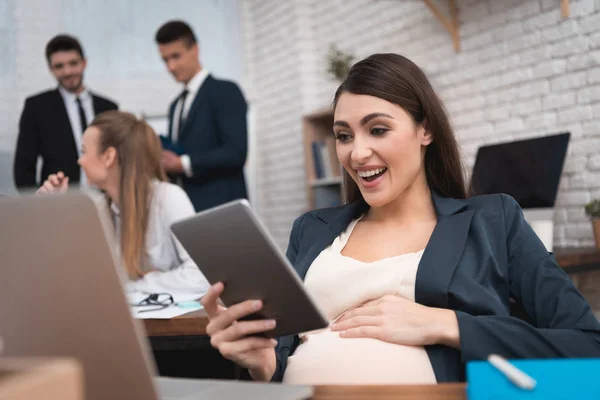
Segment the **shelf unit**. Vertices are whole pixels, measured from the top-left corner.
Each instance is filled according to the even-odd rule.
[[[318,110],[303,117],[303,129],[306,176],[306,186],[309,209],[314,209],[334,206],[342,203],[342,178],[340,174],[341,168],[337,162],[337,158],[331,157],[330,162],[338,164],[338,168],[333,168],[333,174],[322,177],[318,177],[314,156],[313,143],[323,141],[330,141],[333,136],[333,110],[329,108]]]

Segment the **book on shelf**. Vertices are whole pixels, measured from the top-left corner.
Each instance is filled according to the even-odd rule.
[[[341,176],[341,167],[336,153],[335,144],[335,138],[329,137],[322,140],[313,141],[311,145],[312,151],[315,174],[316,179],[321,179],[337,177]]]

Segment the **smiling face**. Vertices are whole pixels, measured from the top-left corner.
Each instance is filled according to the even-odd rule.
[[[417,182],[427,185],[424,162],[426,146],[432,142],[432,137],[422,125],[417,125],[412,118],[402,107],[374,96],[356,94],[345,92],[338,99],[334,115],[334,132],[336,139],[336,150],[339,159],[344,168],[357,185],[365,201],[372,207],[381,207],[393,202],[400,197]]]
[[[67,90],[73,93],[77,93],[82,90],[83,84],[83,76],[86,65],[86,60],[82,58],[81,54],[75,50],[69,50],[65,51],[57,51],[50,56],[49,63],[50,70],[55,77],[59,84]]]

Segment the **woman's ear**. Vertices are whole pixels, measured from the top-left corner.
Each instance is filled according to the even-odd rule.
[[[433,142],[433,136],[428,126],[429,125],[426,119],[425,121],[424,119],[423,123],[418,126],[418,131],[419,137],[421,141],[422,146],[427,146]]]
[[[103,162],[104,163],[106,168],[110,168],[111,167],[117,163],[117,152],[115,148],[114,147],[110,147],[105,150],[105,151],[102,156]]]

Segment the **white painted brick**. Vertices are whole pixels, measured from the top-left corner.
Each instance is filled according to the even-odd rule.
[[[524,32],[523,23],[520,21],[515,21],[507,24],[489,31],[496,41],[511,39],[517,37],[517,41],[521,37]]]
[[[469,128],[465,128],[457,130],[457,136],[462,140],[466,140],[479,139],[488,136],[492,135],[494,132],[493,125],[489,123],[482,123],[473,126]]]
[[[527,32],[534,31],[539,31],[544,28],[555,25],[562,20],[561,19],[560,12],[556,12],[556,10],[551,10],[553,11],[543,13],[527,19],[523,22],[524,26],[524,30]]]
[[[487,107],[484,112],[485,119],[491,121],[499,121],[507,119],[510,115],[510,107],[504,106],[505,105],[497,107]]]
[[[570,132],[571,134],[571,140],[576,141],[574,140],[579,140],[579,138],[583,138],[584,134],[583,136],[582,124],[577,122],[573,122],[573,123],[561,125],[557,127],[554,127],[553,132]],[[547,132],[544,132],[544,134],[548,134],[548,130]]]
[[[567,209],[561,208],[560,209],[556,209],[554,215],[554,220],[555,224],[564,224],[567,222],[567,218],[568,214]]]
[[[566,206],[579,206],[583,205],[587,203],[591,200],[590,191],[584,191],[578,190],[580,191],[571,191],[567,193],[563,193],[557,200],[558,203],[560,201],[561,205]]]
[[[544,45],[538,47],[521,52],[514,55],[517,61],[514,65],[519,66],[528,66],[532,64],[537,64],[546,60],[552,57],[552,47],[549,45]]]
[[[573,71],[578,70],[587,69],[594,66],[600,66],[600,50],[590,51],[583,53],[577,54],[570,56],[567,62],[567,67],[568,71]]]
[[[536,98],[529,100],[525,101],[521,101],[513,105],[513,115],[524,116],[537,112],[542,110],[542,103],[540,98]]]
[[[506,86],[525,81],[530,80],[534,77],[534,71],[530,68],[525,68],[523,69],[518,69],[514,70],[504,73],[501,77],[501,82],[503,86]]]
[[[533,71],[534,78],[540,78],[549,77],[561,74],[565,72],[566,68],[566,60],[550,60],[536,66]]]
[[[475,108],[483,108],[485,105],[485,98],[483,95],[479,95],[464,99],[461,103],[461,109],[467,109],[467,110]]]
[[[593,14],[589,14],[583,17],[579,22],[580,29],[582,34],[586,34],[594,32],[600,30],[600,12],[598,12]],[[596,7],[598,11],[600,11],[600,7]],[[600,2],[597,3],[600,5]]]
[[[494,36],[489,32],[484,32],[469,38],[465,38],[461,43],[461,47],[464,51],[468,51],[482,47],[490,44],[494,42]]]
[[[589,42],[587,38],[580,36],[575,36],[557,42],[552,45],[552,53],[553,57],[558,58],[587,52],[589,48]]]
[[[583,155],[579,156],[567,157],[562,171],[566,174],[577,174],[581,173],[585,170],[587,161],[587,157]]]
[[[600,138],[593,137],[591,138],[585,138],[574,141],[569,145],[569,155],[573,156],[578,155],[583,155],[587,156],[591,154],[597,154],[600,148]]]
[[[576,2],[572,0],[570,8],[571,12],[570,18],[575,18],[588,15],[588,14],[592,14],[595,10],[594,0],[580,0]]]
[[[508,11],[508,20],[519,20],[530,16],[539,14],[541,12],[541,8],[539,2],[535,1],[525,1],[520,5]]]
[[[508,42],[508,50],[512,53],[524,49],[528,49],[528,48],[541,45],[543,43],[542,32],[536,31],[524,35]]]
[[[589,221],[589,217],[587,216],[583,207],[579,207],[575,208],[569,208],[567,212],[567,220],[570,222],[587,222]]]
[[[585,136],[600,136],[600,120],[596,120],[596,121],[586,123],[582,125],[582,129],[584,137]]]
[[[508,133],[520,131],[524,128],[524,124],[522,119],[518,118],[515,118],[495,124],[495,133],[499,134],[503,134]]]
[[[511,9],[515,7],[521,3],[521,0],[504,0],[500,2],[496,1],[490,2],[490,12],[493,14],[502,12],[502,11]]]
[[[550,81],[551,87],[551,92],[559,92],[574,88],[578,88],[584,86],[587,81],[587,74],[586,70],[581,72],[567,74],[554,78]]]
[[[600,32],[596,32],[589,36],[589,40],[590,48],[592,49],[596,49],[600,48]]]
[[[577,100],[578,104],[586,104],[598,101],[600,101],[600,84],[595,86],[591,86],[580,89],[578,94],[578,98]]]
[[[592,108],[589,106],[583,106],[579,107],[562,110],[559,110],[559,118],[558,122],[562,125],[574,122],[586,121],[592,118]]]
[[[584,223],[578,223],[568,224],[566,229],[566,233],[567,237],[574,239],[585,239],[590,237],[593,235],[592,230],[592,224],[588,222]]]
[[[575,92],[564,92],[562,93],[552,93],[546,96],[543,100],[543,110],[551,110],[571,106],[576,104],[577,98]]]
[[[489,6],[488,2],[477,2],[476,4],[465,7],[461,10],[460,14],[462,19],[466,21],[476,21],[484,18],[490,14]]]
[[[499,90],[495,90],[489,93],[486,98],[486,102],[488,105],[492,105],[509,102],[513,100],[518,97],[518,88],[512,87],[507,89]]]
[[[558,25],[552,25],[549,27],[542,30],[542,36],[543,40],[547,43],[551,43],[565,39],[575,35],[579,32],[579,28],[577,22],[572,19],[562,20]]]
[[[570,178],[570,189],[589,189],[596,188],[600,187],[600,182],[598,182],[598,174],[596,174],[585,172],[578,174]]]
[[[599,68],[595,68],[588,71],[588,83],[592,84],[599,83],[600,83],[600,66]]]
[[[499,76],[495,75],[478,81],[477,80],[474,84],[475,89],[481,92],[488,92],[501,86],[501,80]]]
[[[542,114],[532,115],[528,117],[525,122],[525,127],[529,129],[546,128],[552,128],[556,126],[557,117],[555,113],[544,113]]]
[[[591,156],[590,155],[588,166],[589,169],[593,171],[600,171],[600,154],[596,154]]]
[[[454,118],[454,122],[456,126],[469,126],[483,121],[483,110],[476,110],[466,113],[462,113]]]
[[[544,11],[551,10],[555,11],[557,10],[557,6],[556,1],[552,0],[541,0],[541,9]],[[558,15],[560,15],[560,12],[557,12]]]
[[[538,81],[526,82],[520,85],[518,92],[518,99],[524,99],[539,95],[544,95],[550,92],[550,83],[546,80],[540,80]]]

